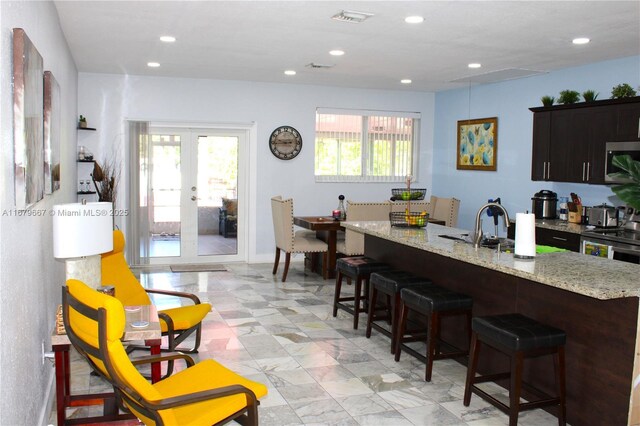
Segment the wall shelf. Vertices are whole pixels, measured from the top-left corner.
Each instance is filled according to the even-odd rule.
[[[97,194],[97,192],[95,191],[78,191],[77,194],[80,195],[86,195]]]
[[[84,127],[77,127],[78,130],[94,131],[98,130],[96,128]]]

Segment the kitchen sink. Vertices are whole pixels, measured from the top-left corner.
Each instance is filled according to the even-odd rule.
[[[492,239],[484,238],[479,246],[486,248],[500,249],[500,251],[505,252],[513,252],[515,244],[514,240],[506,238],[490,238]],[[442,234],[437,236],[438,237],[466,243],[467,244],[473,244],[469,235],[465,234],[455,235]]]

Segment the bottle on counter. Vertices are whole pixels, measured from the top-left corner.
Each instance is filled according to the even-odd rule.
[[[559,204],[559,219],[562,220],[568,220],[568,197],[560,197]]]
[[[344,195],[339,195],[339,203],[337,209],[339,212],[339,218],[338,220],[342,221],[346,220],[346,211],[344,203],[344,199],[345,199]]]

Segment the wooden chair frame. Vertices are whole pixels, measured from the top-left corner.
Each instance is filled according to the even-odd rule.
[[[71,342],[81,354],[99,374],[113,385],[119,407],[128,411],[124,403],[133,406],[136,410],[155,421],[157,425],[165,425],[158,411],[216,398],[220,398],[243,393],[247,399],[247,407],[229,416],[216,424],[221,425],[233,420],[243,425],[258,425],[258,417],[257,408],[259,404],[255,394],[249,389],[241,385],[233,385],[220,388],[201,391],[156,401],[148,401],[122,381],[115,369],[107,350],[107,312],[105,308],[94,309],[84,304],[70,294],[66,285],[63,289],[63,313],[65,326]],[[76,311],[98,323],[99,344],[98,348],[91,346],[78,337],[70,326],[68,318],[71,305]],[[187,355],[178,353],[178,354],[143,357],[131,362],[136,365],[154,362],[182,359],[186,362],[188,367],[195,365],[193,359]],[[89,355],[101,360],[104,364],[107,372],[106,376],[91,360]],[[130,415],[123,418],[132,418]]]

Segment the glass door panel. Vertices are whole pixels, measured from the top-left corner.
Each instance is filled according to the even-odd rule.
[[[239,140],[238,136],[218,135],[204,135],[200,134],[197,139],[197,256],[226,255],[237,255],[238,203],[238,156]]]
[[[176,134],[153,134],[150,136],[151,142],[151,182],[149,202],[149,217],[150,223],[149,230],[150,234],[149,257],[181,257],[181,204],[182,184],[181,149],[182,135]]]

